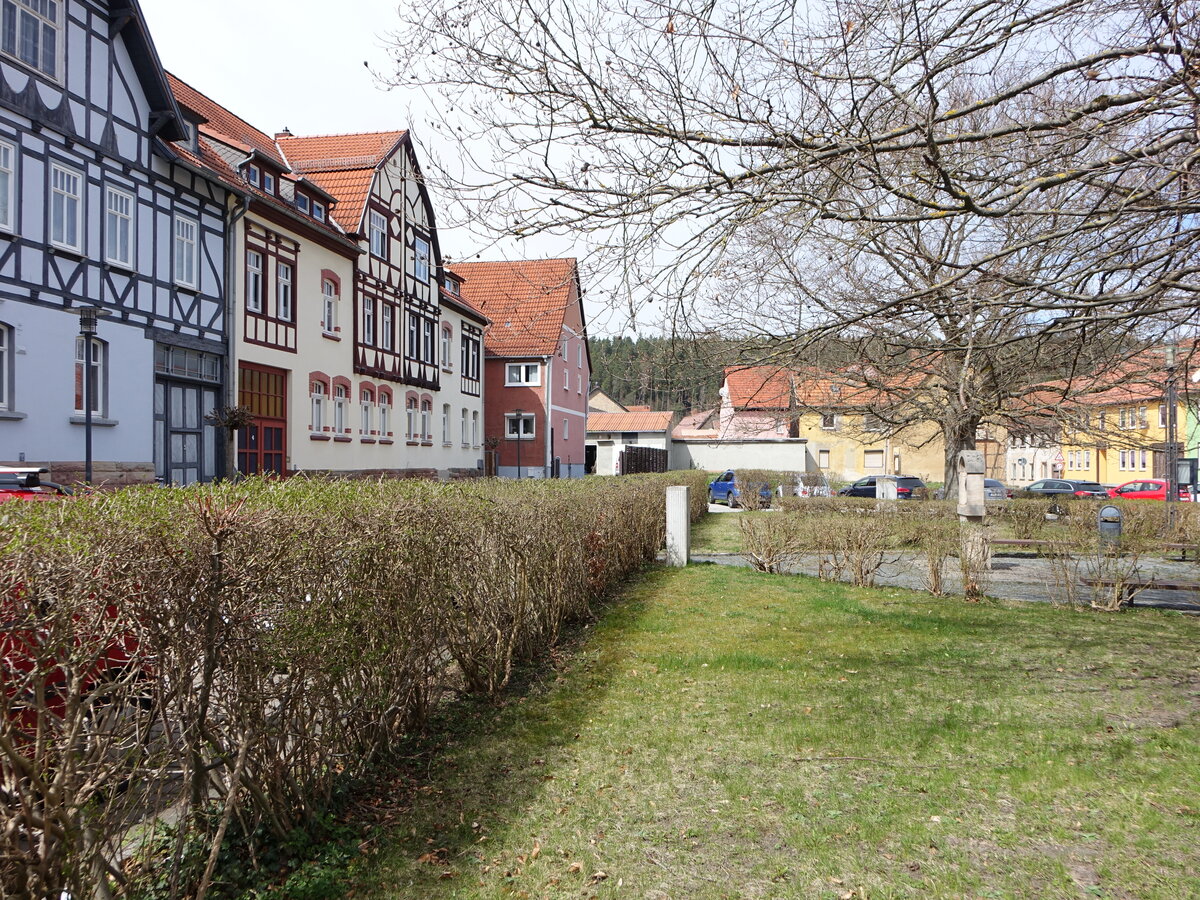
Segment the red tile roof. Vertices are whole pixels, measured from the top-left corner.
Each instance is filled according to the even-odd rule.
[[[207,130],[244,148],[255,150],[267,157],[284,170],[289,168],[274,140],[269,136],[175,76],[167,73],[169,82],[178,104],[207,120],[206,126],[202,126],[202,131]]]
[[[285,136],[279,138],[279,145],[292,167],[339,200],[333,215],[340,226],[350,233],[360,233],[365,208],[376,170],[395,150],[407,131],[394,131],[297,137]]]
[[[555,352],[561,340],[566,313],[572,304],[581,302],[577,289],[577,264],[574,258],[561,259],[455,263],[451,269],[463,279],[462,294],[470,303],[488,316],[493,324],[485,334],[485,350],[488,355],[506,357],[550,356]]]
[[[795,374],[792,370],[775,366],[755,366],[751,367],[728,367],[725,372],[725,380],[730,402],[736,409],[786,409],[792,406],[792,382]]]
[[[665,432],[670,430],[674,416],[673,411],[631,411],[623,413],[590,412],[588,416],[587,432]]]

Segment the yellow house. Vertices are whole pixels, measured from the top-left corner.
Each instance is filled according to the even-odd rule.
[[[1062,477],[1069,479],[1093,480],[1110,486],[1142,478],[1166,478],[1167,425],[1168,415],[1165,400],[1165,374],[1153,373],[1133,382],[1108,389],[1076,401],[1077,408],[1072,425],[1064,428],[1062,439]],[[1181,400],[1176,411],[1176,446],[1179,456],[1183,455],[1183,437],[1187,419],[1187,404]]]

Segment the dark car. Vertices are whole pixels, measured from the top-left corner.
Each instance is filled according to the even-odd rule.
[[[717,503],[724,502],[732,508],[738,505],[742,492],[749,486],[739,483],[735,470],[726,470],[709,485],[709,497],[710,503]],[[765,483],[758,483],[758,496],[764,506],[771,506],[772,493],[769,485]]]
[[[1000,501],[1011,499],[1014,492],[1000,481],[995,479],[985,479],[984,486],[985,499],[988,501]]]
[[[1035,499],[1041,497],[1051,497],[1065,499],[1070,497],[1100,499],[1108,497],[1108,491],[1097,482],[1061,479],[1042,479],[1017,492],[1015,496],[1022,499]]]
[[[867,476],[840,490],[838,496],[875,498],[877,494],[877,482],[881,480],[887,480],[896,481],[897,499],[926,499],[928,495],[928,488],[922,480],[916,477],[900,475],[885,475],[883,476]]]

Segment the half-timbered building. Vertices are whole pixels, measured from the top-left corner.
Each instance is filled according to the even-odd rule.
[[[408,131],[308,137],[279,134],[278,146],[295,173],[336,197],[333,219],[361,248],[354,277],[351,309],[345,311],[354,380],[350,388],[365,397],[370,392],[387,392],[396,406],[389,428],[397,450],[393,467],[408,475],[464,477],[482,472],[483,408],[482,338],[488,318],[459,291],[459,280],[445,272],[433,208]]]
[[[95,480],[122,483],[159,479],[183,484],[223,474],[222,438],[209,415],[222,406],[227,375],[225,289],[227,189],[205,168],[188,121],[180,115],[136,0],[0,0],[0,463],[48,464],[57,479],[70,482],[82,472],[86,404],[93,414]],[[88,304],[104,310],[97,336],[85,345],[76,312]],[[84,397],[84,366],[94,374],[92,395]]]
[[[454,263],[453,273],[462,279],[462,295],[492,320],[485,338],[485,377],[488,402],[484,433],[499,442],[498,474],[507,477],[582,477],[586,472],[585,447],[590,369],[581,287],[575,259],[559,259]]]

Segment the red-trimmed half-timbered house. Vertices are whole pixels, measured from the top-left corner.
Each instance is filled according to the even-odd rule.
[[[351,305],[346,311],[347,338],[353,349],[353,373],[360,382],[368,380],[393,393],[396,407],[393,432],[400,451],[398,465],[406,474],[463,477],[483,472],[483,421],[482,337],[488,318],[460,291],[458,280],[445,273],[433,208],[408,131],[306,137],[278,135],[278,146],[294,170],[338,200],[331,215],[343,231],[358,241],[361,250],[354,275]]]
[[[581,288],[576,260],[565,259],[455,263],[453,272],[463,279],[462,295],[492,321],[485,337],[486,435],[499,440],[499,474],[508,477],[582,477],[586,471],[585,448],[590,370]]]

